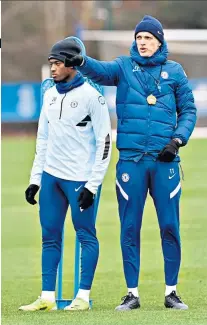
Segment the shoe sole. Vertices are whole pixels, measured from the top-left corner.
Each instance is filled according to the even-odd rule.
[[[71,312],[76,311],[87,311],[91,310],[91,308],[89,305],[88,309],[81,309],[83,310],[79,309],[65,309],[65,308],[62,310],[67,311],[73,311]]]
[[[170,309],[183,310],[187,310],[190,308],[188,306],[178,307],[165,305],[166,308]]]
[[[139,307],[130,308],[126,309],[122,308],[124,309],[120,308],[120,310],[117,306],[115,309],[115,311],[124,311],[122,312],[127,311],[131,311],[137,309],[138,309],[142,306],[137,306]]]
[[[89,311],[92,309],[90,308],[86,309],[82,309],[84,310],[76,309],[64,309],[64,311],[69,312],[80,312]]]
[[[17,309],[22,312],[39,312],[37,311],[44,312],[48,312],[57,311],[57,307],[53,307],[52,309],[46,310],[48,309],[42,310],[30,310],[20,309],[21,308]]]

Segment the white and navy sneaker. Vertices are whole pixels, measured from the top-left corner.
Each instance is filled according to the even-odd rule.
[[[115,310],[120,311],[128,311],[134,309],[140,308],[140,301],[139,297],[135,297],[130,291],[127,295],[122,298],[122,302],[123,301],[120,305],[115,308]]]
[[[184,303],[182,302],[181,297],[177,296],[176,291],[172,291],[169,295],[165,297],[165,299],[164,304],[166,308],[178,309],[183,310],[187,310],[188,308],[188,306]]]

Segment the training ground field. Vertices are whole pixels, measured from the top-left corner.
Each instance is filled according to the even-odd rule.
[[[115,324],[132,325],[158,324],[163,325],[199,325],[207,324],[207,210],[206,206],[207,190],[207,139],[192,139],[186,148],[181,149],[182,165],[185,175],[185,180],[182,184],[183,192],[181,204],[182,263],[179,280],[179,293],[183,299],[189,306],[189,311],[182,311],[166,310],[163,304],[164,298],[164,287],[163,264],[157,219],[151,198],[147,200],[144,215],[142,234],[140,284],[139,289],[141,300],[141,309],[130,312],[120,313],[114,311],[115,306],[120,303],[120,298],[126,294],[119,241],[119,223],[115,191],[115,166],[117,159],[117,153],[115,147],[107,175],[105,179],[97,221],[97,234],[100,241],[100,256],[92,291],[93,307],[91,311],[73,314],[63,311],[26,313],[18,311],[18,306],[34,301],[41,292],[41,234],[38,216],[38,206],[32,206],[26,203],[24,197],[24,192],[28,184],[29,174],[35,150],[35,138],[15,138],[3,138],[2,143],[2,325],[9,325],[70,325],[103,325]],[[64,271],[64,298],[71,298],[73,294],[74,244],[74,234],[69,213],[66,222],[66,229]]]

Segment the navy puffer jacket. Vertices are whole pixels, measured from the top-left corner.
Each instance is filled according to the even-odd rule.
[[[82,73],[93,81],[102,85],[111,86],[117,86],[116,107],[118,121],[117,130],[117,147],[120,152],[120,158],[138,160],[146,153],[156,158],[158,154],[163,148],[173,138],[180,138],[185,146],[196,124],[196,110],[193,95],[185,73],[181,65],[176,62],[167,60],[168,51],[166,41],[151,58],[140,57],[135,40],[130,51],[130,56],[122,56],[110,62],[98,61],[86,56],[84,58],[84,65],[78,68]],[[157,100],[155,105],[149,105],[146,98],[151,94],[155,96]],[[175,160],[180,160],[177,156]]]

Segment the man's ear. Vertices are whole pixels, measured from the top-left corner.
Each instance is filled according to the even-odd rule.
[[[75,68],[76,67],[67,67],[69,72],[72,72]]]

